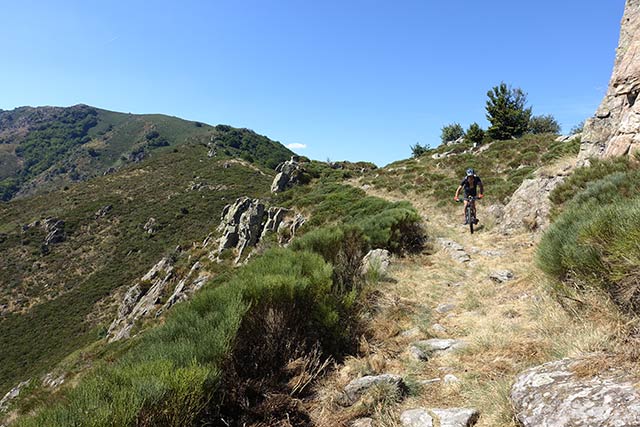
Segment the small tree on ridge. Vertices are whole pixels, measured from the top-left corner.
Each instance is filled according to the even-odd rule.
[[[526,106],[527,99],[526,94],[521,88],[512,88],[503,82],[499,86],[495,86],[491,90],[487,92],[488,99],[486,103],[487,118],[490,123],[487,132],[492,139],[504,140],[522,136],[523,134],[527,132],[531,115],[531,108]]]

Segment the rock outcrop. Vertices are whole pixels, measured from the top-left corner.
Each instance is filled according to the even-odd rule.
[[[532,368],[519,375],[511,390],[510,397],[515,410],[517,420],[525,427],[553,426],[558,427],[589,427],[593,426],[606,427],[628,427],[640,425],[640,393],[635,386],[635,381],[630,375],[620,371],[606,371],[593,376],[579,375],[575,373],[576,366],[580,364],[581,360],[563,359]]]
[[[292,156],[291,159],[280,164],[276,168],[277,174],[273,181],[271,188],[271,193],[276,193],[281,192],[299,183],[303,174],[303,170],[298,160],[297,156]]]
[[[4,396],[0,401],[0,413],[5,412],[8,408],[11,402],[19,396],[23,388],[30,384],[30,380],[27,380],[20,383],[9,391]]]
[[[43,229],[47,234],[44,240],[44,244],[47,246],[63,242],[66,238],[64,230],[65,226],[65,222],[56,218],[50,218],[43,219]]]
[[[583,164],[589,157],[607,157],[629,155],[640,150],[640,103],[636,102],[640,91],[640,0],[627,0],[621,27],[621,33],[613,71],[606,96],[594,116],[585,122],[579,159]]]
[[[156,317],[177,303],[188,298],[195,292],[201,288],[211,276],[208,272],[202,271],[200,263],[196,261],[185,276],[180,278],[175,274],[173,264],[174,256],[168,256],[163,258],[155,265],[136,283],[127,290],[122,300],[116,317],[108,329],[108,336],[109,342],[115,341],[129,337],[134,326],[137,322],[145,318]]]
[[[296,233],[299,228],[305,221],[304,217],[290,210],[280,207],[273,207],[267,208],[265,204],[259,200],[244,197],[237,199],[235,203],[228,205],[224,208],[218,230],[221,234],[216,251],[212,254],[212,258],[218,258],[225,250],[232,249],[236,251],[235,263],[239,262],[247,256],[249,249],[254,247],[270,233],[277,233],[278,244],[286,244]]]
[[[525,180],[512,196],[509,202],[504,208],[503,213],[503,217],[500,224],[500,230],[505,234],[511,234],[519,230],[534,231],[544,231],[550,224],[549,215],[551,208],[551,204],[549,200],[549,193],[565,180],[565,176],[549,176]]]

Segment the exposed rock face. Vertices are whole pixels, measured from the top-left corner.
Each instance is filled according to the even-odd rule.
[[[621,34],[612,76],[609,85],[608,91],[602,103],[594,116],[585,122],[579,159],[582,163],[590,157],[608,157],[626,155],[630,155],[634,152],[640,150],[640,104],[636,102],[640,89],[640,0],[627,0],[621,28]]]
[[[396,388],[399,393],[402,393],[406,387],[402,378],[398,375],[386,374],[375,376],[365,376],[351,381],[345,388],[345,393],[350,402],[354,403],[371,388],[380,385],[384,385]]]
[[[283,245],[290,240],[305,220],[300,214],[291,217],[292,211],[279,207],[271,207],[267,209],[264,203],[257,199],[243,197],[236,200],[234,204],[228,205],[224,208],[218,230],[222,232],[222,236],[219,240],[216,255],[220,255],[225,250],[233,248],[237,251],[236,263],[246,257],[248,249],[253,247],[269,233],[276,232],[278,236],[278,242]]]
[[[43,219],[43,226],[44,230],[47,234],[43,243],[47,246],[63,242],[66,238],[64,231],[65,222],[56,218],[50,218]]]
[[[530,369],[519,375],[511,390],[510,396],[519,422],[525,427],[553,426],[558,427],[589,427],[593,426],[606,427],[628,427],[640,425],[640,394],[634,385],[633,379],[621,372],[604,372],[593,377],[582,377],[575,374],[572,369],[578,361],[570,359],[563,359]]]
[[[519,230],[536,231],[541,231],[546,229],[549,225],[549,216],[551,205],[549,199],[549,195],[558,185],[564,181],[565,176],[551,176],[549,177],[541,177],[525,180],[512,196],[509,202],[504,208],[503,218],[500,225],[500,230],[505,234],[511,234]]]
[[[127,290],[123,298],[116,317],[110,326],[108,332],[109,342],[115,341],[129,337],[132,329],[138,320],[154,316],[158,316],[178,302],[188,299],[191,295],[202,287],[211,276],[208,272],[202,271],[199,261],[193,264],[186,276],[179,278],[174,272],[172,256],[164,257],[146,273],[140,280]],[[165,300],[164,296],[170,293],[172,294]]]
[[[284,162],[277,166],[276,170],[278,173],[274,179],[271,188],[271,193],[276,193],[281,192],[297,184],[302,176],[303,170],[295,155],[288,161]]]

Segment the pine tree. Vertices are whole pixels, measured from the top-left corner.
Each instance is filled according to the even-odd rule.
[[[503,140],[520,137],[527,131],[531,115],[531,108],[526,108],[526,94],[519,88],[512,88],[503,82],[486,93],[489,98],[486,103],[487,118],[490,123],[487,133],[493,139]]]

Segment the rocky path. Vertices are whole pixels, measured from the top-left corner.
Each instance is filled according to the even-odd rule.
[[[408,198],[424,217],[433,242],[432,254],[396,260],[387,279],[380,284],[380,294],[371,324],[373,339],[361,345],[363,356],[346,361],[323,388],[315,417],[319,425],[402,426],[516,426],[513,405],[509,397],[512,384],[522,371],[545,362],[602,348],[612,338],[606,322],[600,325],[573,321],[557,303],[548,297],[542,286],[544,279],[533,265],[535,238],[532,234],[501,235],[489,220],[481,222],[482,227],[473,236],[461,224],[461,209],[435,209],[426,201]],[[369,194],[392,199],[388,194],[369,189]],[[347,402],[340,401],[339,392],[348,396]],[[483,207],[479,207],[479,217],[482,221]]]

